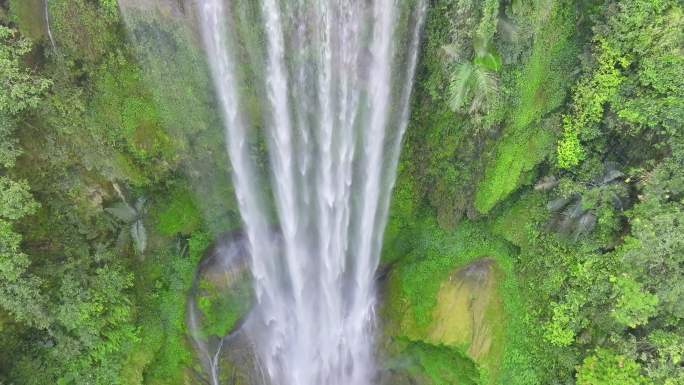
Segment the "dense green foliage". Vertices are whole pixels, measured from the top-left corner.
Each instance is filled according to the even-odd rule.
[[[394,348],[397,350],[396,369],[405,371],[422,381],[427,381],[435,385],[475,385],[479,383],[480,374],[474,362],[458,350],[445,346],[437,346],[417,341],[409,341],[400,339]]]
[[[395,262],[387,285],[388,293],[385,316],[387,320],[386,332],[394,338],[407,338],[414,341],[428,342],[427,330],[433,320],[433,310],[437,301],[437,292],[441,284],[457,266],[462,266],[484,257],[494,260],[505,276],[496,287],[503,298],[502,312],[507,315],[505,325],[494,325],[491,332],[497,343],[505,341],[505,346],[495,346],[504,352],[501,356],[496,348],[489,354],[494,362],[488,362],[487,368],[490,372],[482,377],[490,379],[486,383],[526,384],[533,371],[526,334],[524,320],[527,310],[523,307],[510,258],[515,254],[514,249],[502,239],[491,234],[480,225],[463,221],[453,232],[441,230],[432,219],[426,219],[406,228],[395,237],[412,240],[401,253],[401,259]],[[492,318],[491,323],[496,324],[503,321]]]
[[[206,128],[213,117],[210,88],[203,88],[204,110],[177,123],[187,125],[185,136],[174,135],[178,126],[167,123],[181,115],[169,103],[201,100],[195,88],[176,83],[163,94],[148,85],[154,80],[153,68],[140,65],[135,47],[126,35],[116,1],[55,0],[49,2],[50,25],[46,25],[41,1],[12,0],[0,3],[0,157],[0,335],[0,384],[183,384],[191,377],[196,365],[185,327],[186,300],[199,260],[215,232],[227,230],[236,216],[230,203],[231,189],[226,183],[229,171],[223,159],[212,159],[214,176],[188,172],[201,167],[207,162],[192,156],[198,146],[220,153],[222,134]],[[210,210],[216,199],[205,199],[200,206],[192,194],[196,186],[221,195],[222,210]],[[197,184],[192,178],[212,178],[216,183]]]
[[[385,348],[393,383],[543,385],[679,385],[684,383],[684,6],[680,0],[432,0],[427,15],[409,128],[406,135],[383,251]],[[187,334],[186,307],[199,262],[212,239],[239,224],[219,120],[203,55],[184,22],[184,12],[161,14],[143,11],[123,14],[114,0],[49,0],[46,14],[41,0],[0,0],[0,384],[152,385],[201,383],[202,369]],[[442,286],[456,270],[485,257],[496,265],[496,306],[485,316],[494,345],[484,357],[470,357],[468,347],[438,344],[430,336]],[[200,281],[198,306],[205,320],[203,335],[209,338],[229,332],[247,309],[250,287],[247,278],[237,281],[236,297],[226,296],[209,282]],[[244,44],[236,48],[256,66],[261,65],[255,48],[263,38],[242,16],[235,28]],[[240,91],[257,126],[259,91],[245,85]],[[233,12],[251,15],[255,2],[240,2]],[[259,71],[247,65],[241,71]]]
[[[398,333],[421,340],[420,325],[429,326],[436,303],[435,293],[446,273],[469,262],[469,257],[493,256],[513,264],[510,272],[518,283],[504,295],[521,297],[513,311],[524,318],[524,339],[506,343],[519,349],[512,357],[526,357],[532,365],[517,364],[522,384],[678,384],[684,381],[681,347],[684,324],[681,311],[683,282],[681,236],[683,116],[684,40],[684,7],[681,2],[640,0],[580,2],[524,1],[500,2],[493,44],[503,63],[488,75],[496,76],[496,96],[480,97],[480,108],[463,108],[463,103],[449,106],[449,94],[463,77],[463,62],[480,56],[480,37],[475,31],[487,14],[488,2],[436,1],[428,17],[424,55],[417,85],[413,115],[399,171],[385,247],[385,261],[393,266],[388,311],[415,313],[415,322],[407,325],[405,314],[389,315],[390,320],[403,320]],[[434,216],[454,241],[445,239],[430,221],[419,219]],[[476,95],[472,88],[455,95]],[[499,383],[516,383],[509,378]]]

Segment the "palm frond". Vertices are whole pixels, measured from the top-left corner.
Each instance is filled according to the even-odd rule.
[[[473,91],[474,96],[470,108],[470,113],[485,109],[486,104],[498,91],[498,81],[496,75],[492,72],[479,66],[475,66],[472,73]]]
[[[472,87],[472,79],[474,68],[475,67],[471,64],[467,62],[459,64],[452,77],[449,86],[449,106],[454,111],[461,111],[464,106],[468,101]]]
[[[109,207],[104,210],[120,220],[126,223],[131,223],[136,219],[138,215],[136,210],[125,202],[118,202]]]

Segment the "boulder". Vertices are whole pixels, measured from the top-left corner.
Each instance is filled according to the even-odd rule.
[[[437,295],[437,304],[433,311],[432,322],[428,330],[427,341],[433,343],[463,348],[474,360],[479,361],[491,353],[494,340],[498,334],[498,330],[502,325],[502,303],[497,292],[497,278],[498,274],[494,260],[487,258],[482,258],[453,272],[446,281],[442,282],[441,286]]]

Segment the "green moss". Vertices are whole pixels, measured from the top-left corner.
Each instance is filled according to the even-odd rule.
[[[187,295],[190,289],[198,262],[211,241],[209,236],[202,232],[194,232],[188,242],[188,251],[185,255],[169,250],[148,258],[141,268],[136,286],[140,300],[139,320],[141,340],[129,356],[129,364],[125,368],[122,377],[128,380],[127,384],[174,385],[186,384],[186,371],[193,366],[194,353],[186,338],[185,316]]]
[[[496,158],[486,171],[484,180],[479,184],[475,199],[475,207],[482,213],[487,213],[499,202],[520,186],[525,180],[526,173],[532,170],[548,154],[554,143],[555,138],[552,134],[536,127],[532,130],[516,132],[521,135],[506,135],[497,145]]]
[[[522,248],[529,248],[531,242],[538,238],[539,234],[539,223],[542,223],[549,215],[548,211],[545,206],[545,196],[541,193],[530,191],[519,198],[513,203],[507,207],[502,208],[501,213],[497,212],[496,218],[493,220],[491,228],[493,232],[515,245]]]
[[[498,290],[500,281],[504,276],[491,259],[479,259],[450,274],[448,278],[441,283],[437,298],[437,304],[433,311],[433,315],[427,338],[433,344],[443,344],[461,349],[482,366],[483,384],[493,384],[500,370],[503,351],[505,316],[502,299]]]
[[[112,151],[114,148],[125,161],[118,159],[112,165],[112,173],[114,178],[127,181],[137,186],[142,186],[162,179],[178,166],[180,159],[178,150],[180,138],[174,138],[167,134],[153,96],[143,82],[140,68],[122,55],[111,55],[94,73],[92,96],[87,105],[86,121],[87,133],[96,144]],[[101,163],[106,160],[97,160]]]
[[[480,383],[480,374],[476,364],[469,357],[459,350],[451,347],[440,345],[434,345],[419,341],[411,341],[404,339],[398,339],[395,343],[401,357],[409,364],[404,364],[406,370],[412,378],[427,379],[427,384],[434,385],[476,385]]]
[[[191,233],[199,227],[202,221],[201,214],[196,204],[195,199],[191,192],[184,188],[177,188],[169,194],[168,198],[164,200],[160,207],[157,209],[155,221],[157,231],[163,235],[172,236],[180,233],[186,235]]]
[[[160,115],[150,93],[141,78],[140,68],[123,58],[119,57],[111,59],[98,70],[91,113],[92,129],[112,143],[123,142],[127,145],[126,149],[136,158],[141,161],[145,161],[152,157],[166,156],[172,160],[174,151],[171,140],[162,129]]]
[[[111,13],[111,8],[101,8],[95,1],[83,0],[49,0],[49,10],[52,32],[57,45],[69,56],[83,60],[88,65],[94,64],[100,61],[114,48],[123,42],[117,35],[116,25],[119,21],[118,14]]]
[[[9,5],[9,11],[11,20],[15,22],[21,34],[35,41],[41,40],[47,35],[47,31],[43,9],[44,4],[43,0],[10,0]]]
[[[466,221],[462,222],[451,232],[440,228],[432,218],[417,221],[415,228],[405,230],[403,236],[412,238],[410,250],[404,257],[389,256],[390,260],[400,260],[392,270],[388,281],[385,314],[387,322],[386,331],[390,336],[401,336],[418,341],[429,341],[428,333],[437,301],[437,294],[443,281],[455,270],[475,260],[486,256],[495,260],[502,274],[497,287],[498,295],[502,298],[503,314],[487,314],[488,322],[502,324],[494,328],[493,332],[498,334],[494,337],[504,345],[496,348],[503,352],[494,351],[490,357],[483,357],[481,361],[488,369],[485,377],[490,384],[537,384],[536,370],[532,364],[530,343],[524,322],[527,312],[520,294],[514,266],[515,248],[502,239],[490,234],[483,224]],[[492,359],[496,355],[503,358]]]
[[[409,173],[404,170],[405,163],[400,163],[396,185],[392,193],[391,205],[390,205],[388,222],[385,231],[383,241],[383,252],[381,256],[382,263],[392,263],[406,254],[411,246],[411,238],[404,235],[414,225],[413,221],[417,211],[416,207],[417,201],[414,181],[411,177]]]
[[[251,306],[253,289],[251,280],[249,274],[243,274],[227,289],[217,288],[211,281],[203,280],[200,284],[200,288],[203,294],[198,298],[198,306],[204,316],[202,322],[204,335],[224,336],[228,334],[234,327],[239,320],[245,315]]]
[[[528,173],[547,156],[552,152],[556,134],[554,129],[543,126],[542,117],[562,105],[569,87],[571,68],[575,65],[577,48],[572,40],[576,17],[573,11],[573,5],[566,1],[555,2],[548,18],[539,18],[539,24],[531,54],[526,64],[517,75],[515,92],[517,100],[503,134],[487,164],[484,177],[478,184],[475,199],[475,206],[480,213],[487,213],[499,202],[515,190],[529,178]]]
[[[112,154],[112,164],[113,170],[110,176],[112,180],[118,179],[127,181],[129,183],[135,186],[148,185],[149,180],[140,167],[134,163],[134,161],[127,155],[121,152],[116,151]]]
[[[491,236],[478,224],[470,222],[463,222],[452,233],[441,229],[430,218],[420,224],[414,236],[414,248],[406,258],[406,262],[399,265],[392,273],[389,285],[400,292],[392,292],[400,298],[401,303],[391,303],[389,307],[396,316],[391,319],[401,319],[401,334],[416,338],[424,336],[431,321],[432,311],[436,303],[436,295],[442,281],[459,266],[464,265],[476,259],[486,256],[501,260],[508,258],[515,252],[506,243]]]

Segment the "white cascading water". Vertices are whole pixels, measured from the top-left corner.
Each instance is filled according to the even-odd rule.
[[[374,280],[401,141],[407,124],[410,95],[419,45],[419,36],[426,9],[426,0],[258,0],[261,25],[253,26],[263,32],[263,73],[247,83],[262,90],[263,128],[271,171],[270,186],[261,185],[250,136],[256,123],[248,121],[240,91],[240,67],[231,0],[197,0],[202,36],[223,115],[236,195],[250,245],[257,304],[246,327],[264,369],[272,385],[368,385],[374,381],[373,313],[375,306]],[[281,240],[274,240],[270,204],[264,192],[272,190]]]

